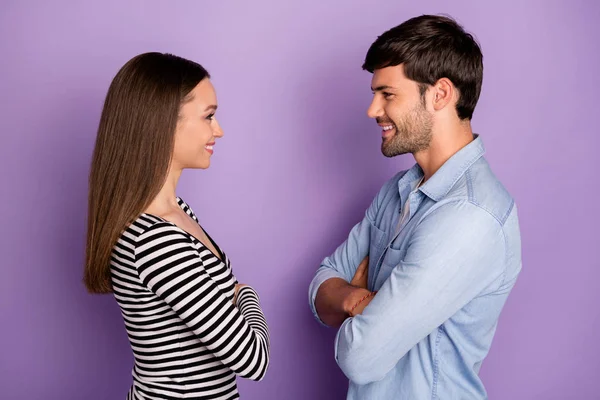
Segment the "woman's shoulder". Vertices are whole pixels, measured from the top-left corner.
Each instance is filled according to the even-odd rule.
[[[143,213],[125,229],[124,234],[132,241],[137,244],[140,242],[148,241],[149,239],[172,235],[180,235],[184,233],[173,223],[153,214]]]
[[[113,251],[134,255],[141,241],[148,237],[153,235],[150,233],[158,229],[158,232],[165,229],[170,230],[171,228],[168,222],[161,218],[150,214],[142,213],[137,218],[127,225],[118,238]]]
[[[172,239],[176,237],[189,239],[185,232],[174,223],[160,216],[143,212],[134,221],[130,223],[121,235],[121,239],[136,247],[142,245],[146,245],[150,242],[160,242],[164,240]],[[197,221],[195,214],[189,205],[181,198],[177,196],[177,201],[181,209]]]
[[[140,215],[137,220],[132,223],[125,234],[129,231],[131,245],[133,252],[136,257],[144,256],[158,257],[162,258],[167,247],[172,249],[187,250],[195,250],[193,243],[189,236],[183,230],[173,223],[162,218],[145,213]]]

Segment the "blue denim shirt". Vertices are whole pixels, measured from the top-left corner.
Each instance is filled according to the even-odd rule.
[[[412,190],[422,178],[423,172],[418,165],[395,176],[384,185],[366,212],[365,218],[352,229],[347,240],[329,257],[325,258],[310,286],[309,301],[313,312],[318,319],[314,303],[319,286],[326,280],[336,277],[350,282],[362,258],[369,256],[368,290],[379,291],[362,314],[345,320],[338,332],[335,343],[335,359],[350,381],[348,399],[406,400],[435,399],[486,399],[487,394],[478,375],[482,361],[488,353],[501,311],[521,269],[521,242],[516,206],[511,196],[494,175],[483,155],[485,151],[481,138],[475,135],[474,140],[454,155],[428,180],[416,190]],[[400,212],[409,201],[409,211],[400,232],[396,235]]]

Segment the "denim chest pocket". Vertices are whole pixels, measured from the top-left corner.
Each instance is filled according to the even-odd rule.
[[[370,247],[373,248],[381,249],[388,243],[384,243],[384,238],[386,235],[385,231],[384,231],[379,228],[373,223],[370,222]]]
[[[377,278],[373,283],[374,290],[378,290],[389,277],[394,269],[398,266],[405,256],[406,250],[402,249],[400,250],[388,247],[383,258],[380,269],[379,269]]]
[[[400,262],[403,258],[406,252],[405,250],[398,250],[391,247],[385,247],[386,243],[378,250],[375,259],[375,254],[370,254],[369,273],[369,290],[379,290],[383,284],[389,277],[394,269]],[[384,250],[385,252],[379,268],[375,268],[375,266]]]
[[[388,267],[393,268],[400,264],[404,257],[406,253],[406,248],[397,249],[391,246],[387,250],[385,256],[382,263]]]

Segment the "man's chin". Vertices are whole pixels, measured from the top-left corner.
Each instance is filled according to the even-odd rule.
[[[405,149],[401,149],[395,148],[385,141],[382,143],[381,150],[382,154],[387,157],[390,158],[409,153],[411,152]]]
[[[393,152],[387,151],[382,148],[382,154],[388,158],[392,158],[397,156],[410,153],[411,152],[406,151],[402,152],[394,151]]]

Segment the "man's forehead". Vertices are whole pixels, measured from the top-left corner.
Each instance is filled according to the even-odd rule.
[[[371,86],[373,90],[382,90],[386,88],[392,88],[396,87],[401,86],[403,82],[406,78],[404,74],[404,69],[402,64],[396,66],[392,66],[374,70],[371,82]]]

